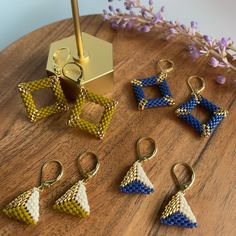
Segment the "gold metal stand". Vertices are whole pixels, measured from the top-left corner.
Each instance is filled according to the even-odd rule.
[[[69,48],[72,55],[72,60],[76,61],[80,64],[83,69],[83,76],[81,82],[81,84],[97,93],[102,94],[112,90],[113,84],[113,61],[112,44],[100,39],[86,33],[81,33],[79,15],[78,0],[71,0],[72,9],[75,32],[75,35],[71,36],[55,42],[50,45],[49,55],[46,69],[49,75],[54,74],[53,65],[54,67],[53,54],[60,48]],[[77,94],[79,84],[75,75],[74,70],[72,74],[72,72],[68,71],[67,75],[68,79],[62,76],[62,85],[67,97],[74,99]]]

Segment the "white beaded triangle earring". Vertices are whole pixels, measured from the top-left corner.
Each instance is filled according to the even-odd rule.
[[[90,208],[87,197],[86,190],[86,183],[94,176],[95,176],[99,169],[100,165],[98,159],[98,158],[94,153],[90,152],[86,152],[81,155],[78,158],[79,169],[82,174],[83,175],[84,179],[79,181],[72,186],[69,190],[56,201],[53,207],[53,208],[65,213],[73,215],[84,218],[85,217],[89,216],[90,212]],[[84,172],[80,163],[81,160],[88,155],[89,155],[93,156],[96,160],[96,164],[95,169],[87,173]]]
[[[40,212],[40,192],[47,188],[48,188],[61,179],[61,178],[63,174],[63,168],[61,162],[56,160],[46,162],[42,167],[41,172],[41,184],[39,187],[35,187],[23,193],[16,198],[11,202],[3,209],[3,213],[7,215],[9,217],[17,220],[27,224],[37,224],[39,220]],[[60,172],[56,179],[47,180],[44,180],[44,170],[47,165],[52,162],[59,164]]]

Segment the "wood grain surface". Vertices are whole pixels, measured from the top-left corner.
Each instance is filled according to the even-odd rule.
[[[1,52],[0,61],[1,74],[0,79],[1,96],[0,101],[0,151],[0,208],[11,201],[20,193],[39,184],[40,169],[45,160],[60,159],[64,165],[64,176],[62,180],[41,194],[40,223],[35,226],[27,226],[0,215],[0,235],[31,235],[83,235],[102,236],[119,235],[132,236],[155,235],[232,236],[236,235],[235,223],[236,219],[236,154],[235,143],[236,97],[234,89],[228,84],[221,86],[213,81],[219,71],[210,68],[204,58],[193,63],[186,51],[184,42],[180,39],[167,42],[163,40],[155,33],[142,34],[134,32],[116,32],[110,29],[100,16],[82,16],[82,30],[114,44],[115,89],[106,95],[120,101],[104,140],[100,141],[78,130],[66,127],[66,114],[58,114],[32,125],[28,120],[17,89],[19,82],[39,79],[46,76],[45,70],[50,43],[73,33],[72,20],[66,20],[49,25],[29,34],[11,45]],[[187,100],[190,92],[186,82],[188,77],[196,74],[206,78],[206,88],[203,95],[211,101],[230,111],[229,115],[220,125],[210,138],[201,138],[191,129],[176,117],[174,112],[179,104]],[[199,228],[191,230],[160,225],[159,220],[161,211],[176,189],[170,174],[171,165],[180,161],[187,162],[195,168],[196,180],[192,188],[186,193],[186,197],[199,223]],[[56,212],[52,208],[53,202],[80,178],[76,163],[77,154],[87,150],[95,152],[100,157],[101,168],[96,177],[87,184],[87,192],[91,208],[91,215],[85,220]],[[156,61],[162,58],[169,58],[175,62],[175,70],[168,76],[168,82],[176,100],[176,105],[172,107],[152,109],[138,112],[130,83],[132,79],[153,75],[156,71]],[[158,144],[158,153],[156,157],[143,165],[146,172],[156,189],[154,193],[147,196],[121,194],[118,189],[120,182],[136,158],[135,141],[142,136],[151,136]],[[84,112],[86,116],[96,120],[97,106],[90,105]],[[195,110],[196,117],[203,112]],[[49,102],[45,98],[43,102]]]

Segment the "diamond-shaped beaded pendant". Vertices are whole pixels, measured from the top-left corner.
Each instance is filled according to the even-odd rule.
[[[139,110],[143,110],[149,108],[167,106],[171,106],[175,104],[175,102],[167,82],[165,79],[167,75],[165,73],[161,73],[158,75],[147,78],[141,79],[136,79],[130,82],[133,84],[133,90],[135,94]],[[150,87],[148,86],[152,86],[159,90],[161,94],[161,98],[153,98],[149,99],[145,97],[145,94],[143,88],[146,87]]]
[[[20,221],[27,224],[37,224],[37,223],[39,219],[39,189],[35,187],[34,188],[27,191],[18,196],[17,198],[10,203],[3,209],[3,213],[7,215],[9,217]]]
[[[86,191],[86,188],[83,182],[84,181],[79,181],[79,182],[75,184],[61,197],[56,201],[53,207],[53,208],[65,213],[81,217],[83,218],[89,216],[90,212],[90,208],[88,202]]]
[[[154,187],[152,183],[150,181],[143,169],[139,161],[136,161],[129,170],[121,183],[120,188],[121,191],[125,193],[145,194],[149,194],[153,192],[154,192]]]
[[[63,91],[61,87],[59,78],[56,76],[52,76],[50,77],[35,81],[31,81],[26,83],[20,83],[18,86],[19,90],[29,118],[31,122],[35,122],[40,119],[44,118],[56,113],[68,110],[69,106],[67,101],[64,95]],[[46,88],[51,88],[56,99],[56,100],[55,104],[38,109],[35,102],[33,98],[32,92],[39,90],[45,89]]]
[[[68,125],[71,127],[77,127],[84,131],[85,131],[101,139],[103,138],[107,130],[118,102],[115,101],[96,94],[82,87],[81,86],[80,91],[80,92],[77,98],[76,103],[72,109],[68,121]],[[93,123],[83,119],[80,116],[84,107],[85,107],[86,103],[87,102],[92,102],[104,107],[104,111],[101,119],[98,124]]]
[[[186,228],[193,228],[197,227],[197,223],[196,218],[193,213],[185,198],[183,193],[180,191],[174,195],[170,201],[166,206],[161,216],[160,222],[163,224],[170,226],[176,226]]]
[[[181,119],[185,121],[191,126],[202,136],[206,137],[211,135],[211,134],[223,119],[227,116],[228,112],[228,111],[221,108],[206,99],[199,94],[193,93],[190,99],[185,103],[180,106],[176,111],[177,116]],[[198,106],[198,105],[210,112],[211,116],[209,120],[207,122],[203,124],[196,118],[191,114],[193,109]]]

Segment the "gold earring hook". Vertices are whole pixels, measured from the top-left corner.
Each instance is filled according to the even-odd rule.
[[[63,175],[63,167],[61,162],[57,160],[50,160],[52,161],[48,161],[44,163],[41,169],[41,183],[39,187],[40,190],[42,190],[51,186],[55,183],[60,180]],[[58,176],[54,179],[44,180],[44,172],[45,168],[51,163],[55,163],[58,164],[60,172]]]
[[[79,83],[80,85],[81,79],[83,76],[83,68],[76,62],[69,62],[65,64],[62,68],[62,73],[64,77],[70,80],[75,80],[71,78],[66,75],[65,68],[69,65],[76,65],[79,69],[80,73],[78,77],[75,81]]]
[[[174,62],[172,60],[166,59],[162,59],[160,60],[159,60],[157,64],[158,64],[159,68],[160,68],[162,73],[167,74],[171,72],[174,68]]]
[[[69,61],[71,57],[71,53],[70,49],[66,47],[63,47],[58,49],[54,52],[53,57],[54,65],[53,67],[54,71],[57,76],[61,75],[62,69],[62,65],[63,65],[69,62]],[[60,59],[61,59],[59,55],[60,55],[61,52],[65,51],[66,51],[66,55],[67,55],[65,60],[62,61],[62,63],[58,63]]]
[[[176,183],[177,186],[183,193],[191,187],[195,179],[195,173],[192,167],[186,163],[182,162],[181,163],[177,163],[174,165],[173,166],[171,170],[173,178]],[[191,177],[190,181],[189,181],[185,183],[180,183],[180,182],[177,177],[175,173],[176,168],[180,166],[184,166],[191,174]]]
[[[149,160],[155,156],[157,152],[157,149],[155,141],[152,138],[148,137],[143,137],[139,139],[138,140],[136,146],[139,162],[141,162]],[[151,143],[153,146],[153,151],[152,149],[151,153],[144,155],[142,155],[140,148],[141,144],[143,141],[147,141]]]
[[[98,171],[100,167],[100,165],[99,160],[97,155],[92,152],[86,152],[82,153],[82,154],[78,156],[78,166],[79,170],[83,176],[84,179],[83,180],[84,183],[88,182],[91,178],[95,176]],[[93,170],[86,173],[83,169],[80,162],[81,162],[82,159],[88,155],[92,155],[95,159],[96,161],[96,165],[94,169]]]
[[[192,76],[188,78],[188,82],[187,80],[189,86],[193,93],[200,94],[205,88],[205,80],[201,77],[194,75],[196,76]],[[201,87],[198,89],[194,89],[192,85],[191,86],[191,82],[194,78],[198,79],[201,83]]]

